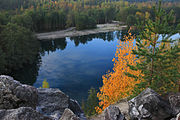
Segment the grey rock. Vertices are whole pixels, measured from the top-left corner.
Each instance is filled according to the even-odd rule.
[[[13,109],[21,107],[31,107],[35,109],[37,104],[38,98],[37,93],[37,89],[31,86],[22,84],[20,82],[16,81],[11,77],[3,75],[0,75],[0,109]]]
[[[177,94],[170,95],[169,98],[169,102],[173,111],[173,114],[176,115],[179,113],[180,113],[180,93],[175,93]]]
[[[80,120],[80,118],[75,115],[70,109],[66,108],[61,118],[59,119],[62,120]]]
[[[170,119],[172,116],[172,111],[169,102],[163,99],[162,98],[161,96],[156,93],[156,92],[149,88],[148,88],[145,90],[137,96],[129,101],[128,103],[129,107],[129,114],[132,120],[148,120],[150,119],[155,120],[159,120]]]
[[[176,118],[172,118],[169,120],[176,120]]]
[[[76,100],[70,99],[69,104],[69,109],[82,120],[86,120],[86,118],[83,111],[82,110],[79,104]]]
[[[36,111],[30,107],[21,107],[17,109],[12,109],[6,110],[4,109],[0,110],[0,120],[52,120],[51,118],[47,117],[44,116]]]
[[[176,115],[177,116],[171,119],[172,120],[180,120],[180,113]]]
[[[121,113],[121,112],[118,107],[111,105],[107,107],[104,112],[104,116],[105,118],[103,119],[108,120],[125,120],[124,114],[123,116]]]
[[[83,113],[83,112],[79,104],[76,100],[70,99],[69,102],[69,109],[74,113],[79,116],[81,116],[79,115]]]
[[[37,111],[38,111],[43,114],[49,116],[56,118],[54,119],[59,119],[63,113],[65,109],[69,107],[69,97],[63,93],[63,92],[58,89],[46,88],[38,88],[38,102]]]

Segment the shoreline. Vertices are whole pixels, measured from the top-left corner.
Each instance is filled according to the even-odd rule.
[[[82,36],[87,35],[99,33],[110,32],[118,30],[121,30],[127,27],[127,25],[120,25],[116,23],[109,23],[105,24],[99,24],[98,23],[97,28],[93,29],[81,30],[79,31],[74,28],[76,27],[72,27],[65,30],[55,31],[50,32],[38,33],[35,34],[39,41],[40,40],[48,40],[61,38],[70,37]]]

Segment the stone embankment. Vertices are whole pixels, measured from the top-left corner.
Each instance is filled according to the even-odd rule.
[[[32,86],[22,84],[11,77],[3,75],[0,75],[0,120],[87,120],[80,106],[76,100],[72,100],[68,96],[58,89],[46,88],[35,88]],[[177,116],[180,116],[180,93],[172,93],[163,97],[158,94],[149,87],[140,94],[127,102],[126,100],[110,106],[105,109],[102,114],[88,118],[92,120],[130,120],[128,119],[135,120],[179,120]]]

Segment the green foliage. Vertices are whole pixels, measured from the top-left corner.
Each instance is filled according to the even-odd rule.
[[[49,85],[49,84],[45,78],[42,84],[42,88],[50,88]]]
[[[95,88],[91,88],[89,91],[89,95],[87,101],[85,102],[86,101],[82,101],[82,108],[85,113],[87,116],[91,116],[95,114],[96,114],[96,112],[95,107],[99,105],[98,104],[97,92]]]
[[[96,22],[94,18],[90,17],[85,14],[77,14],[75,17],[75,21],[76,29],[79,30],[87,29],[87,28],[91,29],[96,27]]]
[[[33,34],[30,30],[12,23],[8,23],[5,27],[4,25],[2,32],[0,34],[0,52],[2,52],[4,57],[3,57],[6,62],[4,65],[6,68],[6,69],[10,68],[17,69],[22,67],[26,64],[32,64],[38,54],[39,48],[39,44],[37,40],[35,38]]]
[[[76,13],[72,11],[73,12],[69,12],[67,16],[66,25],[67,29],[69,27],[75,27],[75,14],[78,14]]]
[[[0,13],[0,25],[6,25],[8,20],[7,15],[6,17],[6,13]]]
[[[2,71],[6,71],[5,68],[6,70],[5,65],[6,61],[5,60],[5,54],[2,50],[0,46],[0,73],[4,72]]]
[[[143,75],[139,76],[140,77],[135,76],[134,78],[139,79],[143,82],[137,85],[137,89],[134,90],[135,94],[138,94],[142,90],[147,87],[149,87],[162,94],[163,93],[173,91],[177,91],[178,83],[178,81],[180,77],[180,75],[178,71],[178,61],[177,63],[179,56],[179,46],[175,44],[175,41],[171,39],[171,36],[175,33],[177,33],[176,28],[175,30],[173,25],[172,27],[173,16],[173,12],[171,11],[167,14],[161,7],[161,2],[159,2],[159,4],[157,8],[155,8],[155,18],[153,19],[147,19],[147,20],[144,25],[140,24],[139,28],[143,28],[142,32],[138,35],[136,40],[137,42],[138,50],[133,50],[133,54],[137,55],[138,59],[142,62],[139,63],[138,62],[136,66],[132,66],[128,65],[134,70],[141,70],[141,71]]]
[[[129,15],[127,18],[126,22],[128,26],[132,26],[136,24],[136,17],[133,15]]]
[[[134,18],[135,16],[137,19],[136,12],[140,12],[144,14],[147,12],[151,14],[153,18],[153,14],[151,6],[157,3],[153,2],[147,2],[143,3],[139,2],[133,3],[125,1],[117,0],[119,1],[113,0],[87,0],[83,1],[77,0],[78,1],[50,0],[15,0],[17,1],[11,0],[0,0],[0,11],[1,9],[0,18],[0,22],[4,21],[6,22],[2,24],[6,24],[9,22],[17,23],[19,25],[31,29],[32,31],[39,32],[57,30],[62,30],[68,27],[73,27],[78,26],[77,30],[78,29],[85,29],[92,28],[96,27],[95,24],[102,24],[112,22],[112,20],[118,20],[125,23],[129,25],[134,25],[136,22]],[[173,21],[178,25],[180,18],[179,12],[180,12],[179,2],[164,2],[164,7],[168,11],[172,9],[175,11],[176,19]],[[79,22],[75,20],[75,15],[76,17],[78,13],[78,19],[83,20]],[[4,15],[9,17],[11,19],[5,19]],[[88,21],[84,22],[84,15]],[[140,18],[144,19],[145,15]],[[7,12],[7,15],[3,14]]]
[[[16,15],[12,17],[11,22],[20,26],[24,27],[28,29],[31,29],[32,31],[32,20],[31,16],[30,16],[27,14],[23,14],[21,15]]]
[[[177,26],[177,30],[180,34],[180,22]]]

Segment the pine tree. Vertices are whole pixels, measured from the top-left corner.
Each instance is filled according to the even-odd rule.
[[[158,5],[158,7],[154,7],[155,17],[154,19],[146,19],[145,25],[140,25],[137,27],[142,28],[142,32],[138,35],[136,40],[138,48],[137,50],[133,50],[133,54],[137,55],[137,57],[141,62],[136,64],[136,66],[133,66],[129,65],[132,70],[141,70],[143,76],[134,76],[129,73],[127,73],[127,75],[136,78],[136,80],[140,80],[138,79],[142,78],[141,83],[137,85],[137,89],[134,90],[135,93],[139,93],[143,88],[149,87],[160,93],[162,93],[170,91],[176,91],[178,87],[178,80],[180,76],[179,77],[178,67],[177,63],[179,55],[178,56],[179,49],[178,45],[175,45],[175,41],[170,37],[177,32],[172,24],[173,18],[174,20],[173,14],[173,10],[168,13],[166,13],[161,7],[161,0]]]
[[[91,116],[95,114],[96,114],[96,112],[95,107],[98,106],[98,100],[97,95],[96,97],[97,92],[95,88],[91,88],[89,91],[89,95],[87,101],[85,102],[86,101],[82,101],[82,108],[85,113],[87,116]]]

